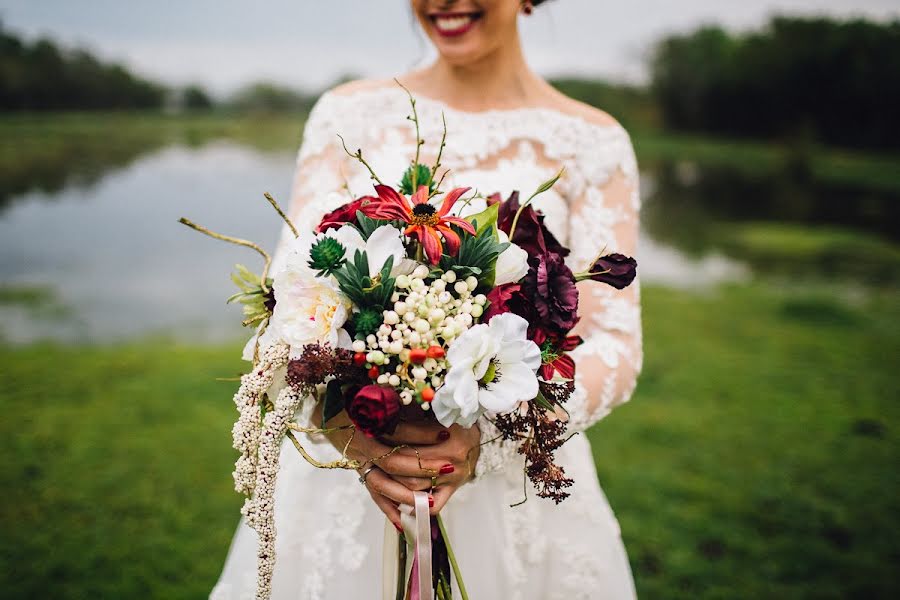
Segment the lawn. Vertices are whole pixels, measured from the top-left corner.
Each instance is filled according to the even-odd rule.
[[[644,598],[888,598],[900,595],[896,539],[900,531],[897,358],[900,354],[900,312],[894,291],[871,291],[842,298],[831,290],[794,284],[752,283],[695,293],[651,287],[643,289],[646,361],[636,397],[590,431],[602,483],[621,522],[640,594]],[[232,382],[215,381],[239,373],[238,347],[173,347],[163,339],[148,339],[123,347],[74,348],[44,345],[2,350],[0,446],[0,484],[5,491],[0,509],[1,595],[11,598],[196,598],[205,596],[219,573],[241,502],[231,488]]]

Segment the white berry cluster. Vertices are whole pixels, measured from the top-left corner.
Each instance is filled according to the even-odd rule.
[[[274,404],[274,409],[266,413],[259,443],[259,461],[253,497],[245,501],[242,511],[248,523],[258,534],[257,564],[257,589],[256,596],[258,600],[267,600],[271,594],[271,583],[275,565],[275,540],[276,534],[274,512],[276,479],[278,471],[281,444],[286,431],[288,422],[292,419],[303,397],[289,386],[285,386],[280,392]]]
[[[289,346],[281,344],[275,344],[264,349],[251,371],[241,377],[241,385],[233,397],[239,415],[232,429],[233,447],[240,453],[235,465],[233,475],[236,491],[248,495],[252,494],[256,480],[258,460],[258,448],[261,429],[261,419],[260,400],[262,396],[273,384],[276,371],[288,362]]]
[[[435,279],[429,278],[430,270],[426,265],[420,265],[409,275],[401,275],[396,278],[392,309],[383,311],[383,323],[375,333],[353,343],[353,349],[364,362],[371,378],[381,385],[389,385],[397,389],[404,404],[410,404],[416,399],[426,411],[446,371],[445,348],[458,336],[473,325],[482,314],[487,300],[483,294],[472,295],[479,282],[474,276],[459,280],[455,271],[448,271]]]

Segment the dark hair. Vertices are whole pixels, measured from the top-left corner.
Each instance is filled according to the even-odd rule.
[[[532,0],[532,4],[535,8],[536,7],[545,2],[547,0]]]

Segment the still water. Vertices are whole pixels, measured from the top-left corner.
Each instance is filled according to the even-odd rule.
[[[230,340],[242,335],[239,307],[223,305],[233,290],[227,274],[237,261],[259,270],[259,260],[253,252],[207,238],[176,222],[183,215],[214,230],[257,242],[273,249],[281,222],[262,197],[264,190],[286,200],[294,163],[292,152],[269,152],[223,140],[198,147],[172,146],[153,151],[86,181],[75,178],[51,189],[16,192],[6,196],[0,208],[0,337],[11,344],[46,339],[80,343],[119,340],[146,334],[172,335],[180,339],[209,341]],[[747,277],[748,269],[740,262],[727,258],[712,247],[686,252],[644,230],[637,255],[644,284],[701,287]],[[642,190],[651,208],[658,193],[657,173],[642,173]]]

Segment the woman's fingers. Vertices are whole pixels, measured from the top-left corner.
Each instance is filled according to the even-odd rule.
[[[388,519],[394,524],[395,528],[402,529],[400,513],[396,504],[388,498],[370,489],[369,490],[370,495],[375,503]]]
[[[433,501],[433,505],[430,510],[432,516],[436,515],[441,511],[455,491],[457,487],[453,486],[440,486],[442,487],[435,488],[432,493]]]
[[[401,476],[393,476],[394,480],[402,484],[408,489],[412,491],[430,491],[432,488],[432,480],[428,478],[407,477]]]
[[[407,445],[415,445],[424,446],[437,444],[446,441],[450,436],[450,432],[438,423],[430,422],[401,422],[391,436],[382,436],[381,440],[385,443],[392,446]]]
[[[402,453],[398,451],[375,461],[381,469],[390,474],[396,476],[427,478],[453,473],[457,469],[454,465],[443,459],[429,459],[421,458],[415,454]]]
[[[414,496],[413,492],[384,472],[379,469],[375,469],[369,473],[366,482],[368,489],[384,496],[397,503],[401,504],[414,505]]]

